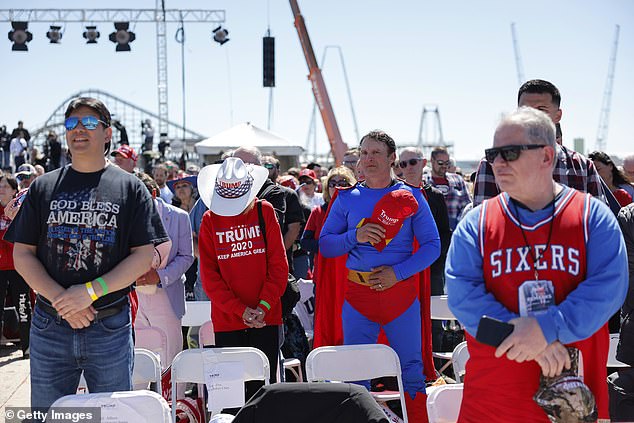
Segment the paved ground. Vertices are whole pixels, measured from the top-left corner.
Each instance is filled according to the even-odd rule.
[[[0,423],[5,422],[4,413],[5,407],[30,407],[30,384],[29,380],[30,372],[30,361],[22,359],[22,352],[18,346],[10,346],[2,345],[0,348]]]

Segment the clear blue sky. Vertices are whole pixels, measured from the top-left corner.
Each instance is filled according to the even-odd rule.
[[[417,138],[423,104],[439,105],[445,139],[454,142],[457,159],[477,159],[490,144],[499,115],[515,107],[518,86],[510,26],[515,21],[526,78],[542,78],[554,82],[562,92],[564,143],[572,147],[572,138],[585,137],[587,150],[594,147],[615,26],[620,23],[621,29],[612,100],[607,153],[620,154],[634,150],[634,0],[534,0],[528,3],[504,0],[390,1],[298,0],[318,59],[326,45],[339,45],[343,49],[360,133],[381,127],[401,143],[414,143]],[[186,24],[187,127],[210,137],[245,120],[266,129],[268,112],[268,89],[262,88],[262,39],[269,23],[276,40],[276,82],[272,131],[303,145],[306,141],[313,100],[304,59],[287,0],[228,0],[222,1],[166,0],[167,9],[224,9],[231,41],[222,46],[211,41],[211,24]],[[2,22],[0,43],[1,83],[0,121],[12,129],[20,118],[29,127],[37,127],[70,94],[89,87],[99,88],[150,110],[157,111],[155,24],[136,24],[132,53],[116,53],[106,36],[114,29],[111,24],[98,26],[102,36],[98,45],[85,45],[82,24],[68,24],[62,45],[50,45],[45,37],[49,24],[29,24],[34,36],[27,54],[12,52],[6,35],[11,24]],[[350,146],[357,143],[338,57],[330,51],[323,72],[344,139]],[[154,8],[155,1],[2,0],[0,8],[116,8]],[[173,39],[178,24],[168,24],[169,119],[181,122],[181,75],[180,46]],[[322,151],[328,147],[321,119],[318,126]]]

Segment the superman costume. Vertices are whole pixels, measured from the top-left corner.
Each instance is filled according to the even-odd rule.
[[[349,270],[362,275],[380,266],[391,266],[399,282],[387,290],[375,291],[364,285],[349,279],[346,283],[345,299],[342,313],[344,344],[361,344],[376,343],[380,330],[384,330],[390,344],[398,354],[401,362],[404,387],[412,398],[419,392],[424,393],[425,389],[421,356],[421,331],[420,304],[418,298],[418,274],[436,260],[440,252],[440,239],[428,205],[418,188],[410,186],[400,181],[394,181],[388,188],[372,189],[360,184],[345,190],[340,190],[333,201],[320,236],[320,253],[325,257],[335,257],[348,254],[346,265]],[[358,243],[356,237],[357,226],[365,219],[372,220],[376,205],[387,195],[400,189],[419,204],[414,214],[404,219],[400,228],[380,251],[369,243]],[[420,248],[414,252],[414,241],[418,242]]]

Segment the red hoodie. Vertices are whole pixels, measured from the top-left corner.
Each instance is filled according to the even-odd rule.
[[[203,217],[199,235],[200,272],[203,288],[211,300],[213,309],[212,318],[214,330],[219,332],[247,329],[242,317],[246,307],[257,308],[262,299],[272,307],[268,312],[264,306],[259,306],[266,311],[265,322],[269,325],[278,325],[282,324],[280,299],[287,285],[288,268],[281,231],[272,206],[268,202],[262,201],[262,212],[266,230],[267,241],[266,246],[259,226],[257,207],[253,206],[250,210],[237,216],[224,217],[207,210]]]

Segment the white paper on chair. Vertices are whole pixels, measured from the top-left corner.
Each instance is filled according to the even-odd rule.
[[[101,421],[112,423],[120,423],[143,422],[150,422],[150,416],[142,415],[133,405],[122,403],[114,404],[107,406],[101,405]]]
[[[215,362],[211,360],[205,361],[204,366],[205,382],[208,392],[208,400],[207,407],[210,412],[218,412],[224,408],[234,408],[243,407],[245,400],[244,383],[242,377],[244,373],[244,364],[240,362]]]

